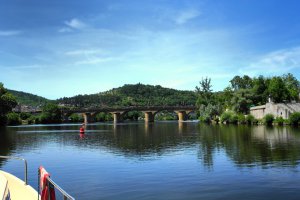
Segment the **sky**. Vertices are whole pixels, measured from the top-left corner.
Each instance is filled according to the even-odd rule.
[[[85,1],[73,0],[0,0],[0,80],[6,88],[32,93],[51,99],[74,96],[80,94],[89,94],[101,92],[127,84],[141,83],[155,85],[183,90],[194,90],[201,79],[206,77],[210,78],[214,91],[222,90],[229,85],[229,81],[236,75],[247,75],[254,77],[259,75],[272,76],[291,73],[300,81],[300,1],[296,0],[154,0],[89,0]]]

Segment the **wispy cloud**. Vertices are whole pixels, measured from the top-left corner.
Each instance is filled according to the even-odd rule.
[[[65,55],[72,56],[87,55],[85,56],[89,55],[104,54],[108,53],[107,52],[107,51],[100,49],[80,49],[82,50],[77,50],[69,51],[65,52]]]
[[[195,9],[188,9],[190,10],[185,10],[179,13],[179,15],[175,18],[175,22],[180,25],[183,24],[184,24],[190,20],[191,20],[197,17],[201,14],[200,11],[199,11]]]
[[[89,58],[79,61],[75,62],[75,65],[93,65],[103,63],[105,62],[109,62],[115,60],[116,58],[111,57],[99,58],[95,57],[93,58]]]
[[[261,56],[247,67],[240,69],[240,73],[245,73],[249,74],[253,76],[263,74],[275,74],[286,73],[296,68],[300,68],[300,47],[297,47],[293,48],[283,49],[271,52],[265,55]]]
[[[67,27],[63,27],[65,28],[60,28],[58,31],[58,32],[63,33],[73,32],[71,31],[73,30]]]
[[[78,19],[74,18],[68,21],[65,21],[65,25],[66,25],[71,28],[76,29],[82,29],[88,26],[86,25],[88,24],[86,24]]]
[[[23,31],[13,30],[0,30],[0,36],[11,36],[20,35],[22,32]]]
[[[36,65],[20,65],[16,66],[0,66],[2,68],[12,70],[20,70],[35,69],[39,69],[43,67],[44,66]]]
[[[64,25],[66,26],[60,28],[59,30],[58,28],[58,32],[61,33],[68,33],[72,32],[76,30],[82,30],[88,27],[88,25],[82,21],[76,18],[71,19],[66,21],[64,21]]]

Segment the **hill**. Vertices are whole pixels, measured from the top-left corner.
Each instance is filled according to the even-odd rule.
[[[36,107],[43,105],[51,101],[43,97],[28,93],[19,91],[11,90],[8,89],[8,93],[9,92],[15,96],[17,100],[18,104],[23,105],[29,106]]]
[[[140,84],[127,84],[121,87],[112,89],[108,91],[95,94],[87,95],[79,95],[72,97],[67,97],[61,98],[57,100],[58,103],[72,106],[81,107],[99,107],[128,106],[147,106],[166,105],[170,106],[183,105],[195,105],[197,98],[195,92],[191,91],[182,91],[168,88],[164,88],[158,85],[156,86]]]

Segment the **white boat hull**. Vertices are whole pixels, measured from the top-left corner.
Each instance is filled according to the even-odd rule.
[[[29,200],[38,199],[38,192],[31,187],[30,185],[26,185],[25,182],[13,175],[6,172],[0,170],[0,200],[7,200],[9,195],[11,200]]]

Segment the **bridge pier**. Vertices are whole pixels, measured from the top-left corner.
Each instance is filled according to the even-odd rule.
[[[118,123],[123,121],[122,117],[122,113],[120,112],[113,112],[110,114],[112,114],[114,119],[114,123]]]
[[[146,123],[153,122],[154,122],[154,119],[156,112],[150,111],[146,111],[144,112],[145,116],[145,119],[144,119]]]
[[[187,112],[185,111],[174,111],[176,112],[178,116],[178,120],[179,122],[184,121],[187,119]]]
[[[84,123],[87,124],[93,122],[93,114],[91,113],[82,113],[84,119]]]

